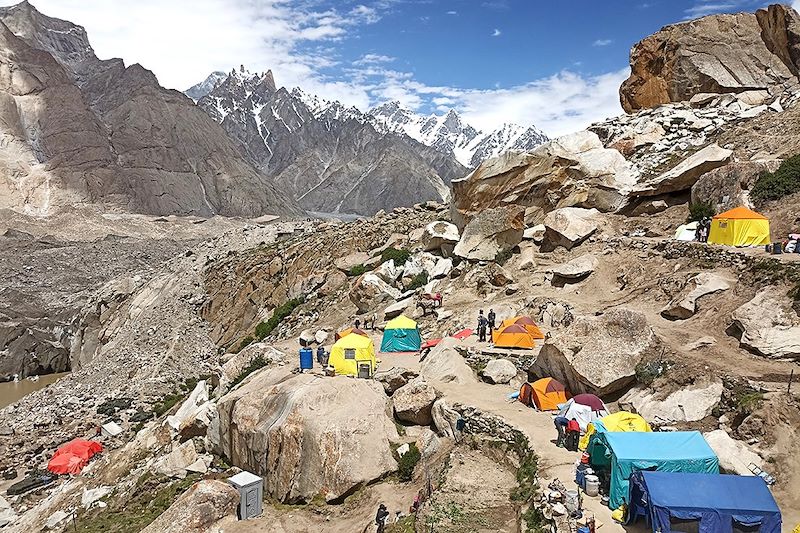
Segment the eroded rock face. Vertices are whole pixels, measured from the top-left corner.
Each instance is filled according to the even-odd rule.
[[[397,438],[397,431],[388,413],[388,399],[380,382],[342,377],[321,379],[309,374],[290,375],[285,369],[261,371],[218,402],[218,426],[212,438],[221,453],[235,465],[264,477],[266,493],[282,502],[305,502],[320,494],[328,501],[337,501],[362,485],[393,471],[396,467],[388,442]]]
[[[526,222],[540,222],[546,213],[558,208],[574,206],[599,209],[604,212],[618,210],[625,202],[625,191],[636,182],[636,174],[618,150],[606,148],[594,132],[582,131],[549,142],[528,153],[510,152],[484,162],[468,177],[452,181],[453,193],[451,215],[454,222],[461,228],[483,210],[499,206],[519,205],[527,208]]]
[[[719,14],[668,26],[636,44],[632,50],[630,59],[631,75],[620,87],[620,98],[622,106],[627,112],[671,102],[686,101],[701,93],[736,93],[755,89],[769,90],[787,83],[796,83],[800,55],[798,45],[798,14],[788,6],[774,5],[757,13]]]
[[[743,205],[750,206],[749,192],[760,174],[765,171],[776,171],[779,165],[779,161],[747,161],[743,162],[733,162],[703,174],[691,188],[691,204],[708,203],[719,213]]]
[[[442,221],[435,221],[424,228],[421,240],[424,251],[432,251],[439,252],[446,256],[452,254],[453,249],[458,242],[460,238],[458,227],[448,222]]]
[[[192,486],[175,501],[169,508],[147,527],[143,529],[141,533],[215,533],[234,525],[237,520],[237,508],[239,504],[239,492],[228,483],[218,480],[203,480]]]
[[[469,260],[494,260],[498,254],[506,252],[512,249],[521,242],[524,230],[524,210],[518,206],[498,207],[487,209],[478,214],[467,224],[459,241],[454,250],[455,255]]]
[[[660,354],[661,343],[643,314],[624,308],[617,308],[598,316],[579,316],[566,328],[557,331],[545,342],[537,359],[530,369],[539,375],[550,376],[564,383],[573,394],[584,392],[594,393],[601,396],[619,391],[632,383],[635,378],[635,366],[647,357]]]
[[[653,179],[638,185],[633,193],[637,196],[655,196],[690,189],[703,174],[725,165],[729,162],[733,151],[722,148],[715,144],[711,144],[691,155],[666,172]]]
[[[727,290],[731,287],[729,281],[720,275],[708,272],[704,272],[693,277],[688,281],[686,286],[683,291],[666,306],[660,313],[666,318],[682,320],[689,318],[694,315],[697,310],[697,301],[704,296]]]
[[[754,298],[733,312],[733,328],[740,338],[740,345],[750,351],[769,358],[780,359],[800,359],[800,318],[792,307],[791,303],[783,290],[777,287],[769,287],[759,292]]]
[[[357,308],[360,314],[375,309],[380,303],[384,303],[395,300],[400,294],[400,291],[388,284],[375,274],[371,273],[366,273],[358,278],[352,285],[349,295],[351,301]]]
[[[720,380],[703,378],[690,385],[669,393],[665,393],[646,387],[632,389],[619,400],[620,405],[628,406],[647,420],[663,424],[681,422],[693,422],[701,420],[711,414],[714,407],[719,403],[723,390],[723,385]]]

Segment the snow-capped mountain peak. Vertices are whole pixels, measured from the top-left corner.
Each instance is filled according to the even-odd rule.
[[[210,93],[217,85],[226,79],[228,75],[224,72],[220,71],[214,71],[205,80],[193,86],[185,91],[185,94],[196,101]]]

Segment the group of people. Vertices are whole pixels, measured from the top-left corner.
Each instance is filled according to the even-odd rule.
[[[580,425],[576,418],[568,419],[563,416],[555,416],[554,423],[558,433],[557,436],[556,446],[565,448],[569,451],[578,451],[581,430]]]
[[[381,503],[378,508],[375,519],[375,523],[377,527],[377,533],[384,533],[390,514],[384,503]],[[424,498],[423,495],[422,489],[420,489],[415,496],[409,510],[410,514],[416,514],[422,504]],[[401,518],[402,512],[400,511],[396,511],[397,517],[396,515],[395,522],[397,522]]]
[[[492,309],[490,309],[488,315],[484,316],[484,312],[481,308],[479,311],[477,328],[479,340],[481,342],[486,342],[488,333],[490,338],[492,332],[495,328],[496,322],[496,315]]]
[[[711,224],[711,218],[707,217],[703,217],[697,224],[695,232],[695,237],[696,241],[706,243],[708,240]]]
[[[370,317],[365,317],[363,322],[364,326],[364,329],[369,329],[374,330],[376,326],[377,320],[377,314],[374,314]],[[361,318],[356,317],[354,324],[356,329],[361,329]]]

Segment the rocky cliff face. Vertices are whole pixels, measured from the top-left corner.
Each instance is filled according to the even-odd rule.
[[[751,90],[766,90],[777,93],[788,85],[795,85],[800,64],[800,16],[790,6],[772,5],[755,13],[720,14],[668,26],[634,45],[630,59],[631,75],[620,88],[620,100],[625,111],[629,112],[670,102],[685,101],[700,93],[738,93]]]
[[[260,170],[274,177],[275,181],[305,208],[313,211],[355,213],[367,215],[424,200],[444,200],[449,197],[448,186],[452,179],[463,176],[468,170],[449,155],[402,135],[377,130],[371,120],[354,108],[346,108],[337,102],[328,102],[294,89],[277,88],[271,72],[253,75],[242,67],[234,70],[197,103],[241,145]]]
[[[0,83],[0,112],[3,124],[0,133],[7,148],[0,157],[0,205],[48,215],[55,208],[74,203],[96,203],[149,214],[256,215],[267,213],[301,213],[298,205],[276,190],[272,182],[245,161],[237,145],[184,94],[162,88],[152,73],[138,64],[126,67],[120,59],[98,60],[82,27],[43,15],[25,2],[0,11]]]

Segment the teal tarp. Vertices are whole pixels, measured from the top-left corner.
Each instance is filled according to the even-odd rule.
[[[416,329],[386,329],[383,336],[380,352],[415,352],[419,351],[422,343],[420,332]]]
[[[689,432],[600,432],[593,441],[590,460],[593,468],[609,470],[610,480],[610,506],[613,510],[627,501],[629,487],[628,480],[633,472],[643,470],[653,470],[669,472],[702,473],[719,474],[719,460],[701,434],[695,431]]]

